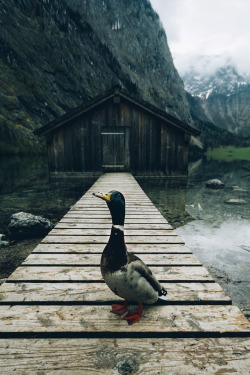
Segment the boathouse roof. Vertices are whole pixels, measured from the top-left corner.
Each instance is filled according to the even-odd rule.
[[[116,103],[119,103],[119,98],[122,98],[129,102],[130,102],[158,118],[169,123],[175,127],[190,135],[198,136],[200,133],[200,131],[186,123],[162,110],[148,102],[145,101],[129,93],[125,89],[118,85],[117,85],[79,106],[70,110],[68,112],[42,127],[39,128],[34,131],[34,134],[43,136],[57,128],[58,128],[70,121],[90,111],[99,105],[113,98]]]

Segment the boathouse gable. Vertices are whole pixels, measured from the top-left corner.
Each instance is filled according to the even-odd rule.
[[[97,175],[107,171],[129,171],[137,175],[183,176],[187,174],[188,153],[190,136],[200,134],[197,130],[153,106],[130,95],[118,86],[100,96],[83,106],[76,108],[45,126],[35,131],[35,134],[45,136],[47,142],[49,169],[51,176],[56,175],[62,177],[88,175]]]

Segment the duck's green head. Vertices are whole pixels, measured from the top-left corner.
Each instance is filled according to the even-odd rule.
[[[93,193],[93,195],[106,201],[107,204],[109,208],[111,214],[112,220],[113,225],[124,225],[125,215],[125,199],[123,195],[123,194],[118,191],[114,190],[113,190],[105,194],[100,192],[98,193]]]

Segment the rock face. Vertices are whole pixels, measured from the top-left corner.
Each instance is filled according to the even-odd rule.
[[[203,61],[204,69],[202,72],[200,66],[201,62],[197,63],[197,67],[193,67],[187,72],[182,77],[184,81],[186,90],[193,96],[189,101],[191,110],[193,116],[203,122],[209,124],[210,129],[210,133],[214,132],[214,136],[217,128],[217,136],[225,138],[229,136],[227,132],[235,136],[246,137],[250,137],[250,110],[249,106],[250,96],[250,78],[239,74],[232,61],[211,71],[211,65],[214,61],[206,62]]]
[[[165,33],[158,16],[152,8],[149,0],[94,0],[0,0],[0,75],[1,89],[0,98],[1,102],[0,113],[0,151],[8,153],[39,149],[41,141],[34,137],[32,131],[66,112],[68,110],[101,93],[118,82],[130,92],[155,105],[188,123],[192,123],[183,83],[176,70],[168,47]]]
[[[46,235],[53,227],[52,223],[47,219],[40,216],[36,216],[28,213],[23,212],[19,212],[11,216],[9,225],[7,226],[6,231],[8,235],[11,239],[22,239],[38,237],[42,237]]]

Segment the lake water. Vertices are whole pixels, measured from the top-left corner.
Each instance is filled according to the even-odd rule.
[[[240,307],[247,317],[250,318],[250,214],[250,173],[243,169],[244,162],[222,162],[200,160],[189,165],[189,176],[186,187],[179,187],[174,183],[161,181],[141,182],[141,186],[154,203],[176,229],[177,233],[181,236],[191,250],[230,296],[235,304]],[[225,189],[210,189],[206,187],[206,181],[213,178],[220,179],[225,185]],[[224,203],[230,199],[240,199],[247,203],[233,205]]]
[[[208,269],[213,276],[248,317],[250,312],[250,275],[249,271],[250,255],[250,173],[241,168],[243,162],[220,163],[222,162],[199,160],[189,165],[189,177],[187,182],[163,180],[138,180],[144,190],[153,202],[172,225],[187,244],[191,250]],[[88,189],[95,180],[49,182],[46,159],[28,158],[6,158],[1,160],[0,181],[0,233],[3,233],[9,220],[10,215],[16,212],[24,211],[43,216],[56,223],[67,211]],[[0,260],[0,278],[6,277],[28,254],[36,246],[37,240],[31,241],[1,249]],[[210,178],[217,178],[225,183],[225,189],[215,190],[206,188],[205,183]],[[230,205],[224,202],[231,198],[243,199],[247,203],[243,205]]]
[[[14,213],[21,211],[29,212],[33,214],[44,216],[48,218],[54,223],[58,221],[68,210],[70,206],[74,204],[89,188],[95,180],[93,179],[77,181],[72,182],[69,180],[64,181],[50,182],[49,178],[46,158],[29,158],[6,158],[1,160],[0,179],[0,234],[9,222],[9,217]]]

